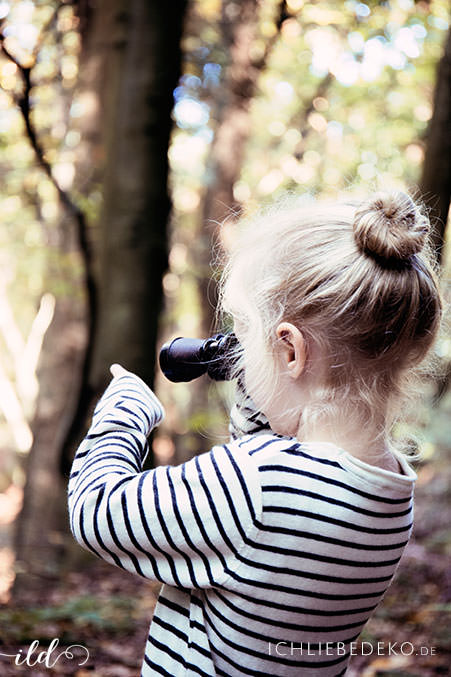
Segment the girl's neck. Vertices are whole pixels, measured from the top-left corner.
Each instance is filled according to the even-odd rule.
[[[302,423],[298,432],[298,439],[304,442],[328,442],[332,443],[365,462],[394,472],[400,472],[400,467],[396,458],[390,449],[387,439],[380,426],[367,426],[363,425],[359,428],[348,429],[343,425],[325,421],[313,431],[304,433]]]

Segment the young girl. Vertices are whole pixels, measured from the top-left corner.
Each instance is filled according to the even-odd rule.
[[[441,303],[437,284],[425,246],[428,222],[414,202],[404,193],[377,194],[364,203],[321,203],[281,205],[247,223],[223,277],[222,308],[231,315],[241,346],[245,388],[267,420],[255,414],[246,402],[234,409],[234,440],[179,466],[142,471],[150,430],[162,420],[163,407],[141,379],[116,364],[111,369],[114,377],[95,410],[91,430],[77,452],[70,481],[69,504],[72,532],[80,544],[111,563],[163,584],[146,646],[142,675],[188,676],[343,676],[357,637],[390,583],[412,528],[412,497],[415,474],[390,441],[389,433],[409,372],[427,355],[440,323]]]

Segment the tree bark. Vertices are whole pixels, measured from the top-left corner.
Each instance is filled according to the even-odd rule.
[[[433,113],[426,136],[426,151],[422,178],[420,184],[420,190],[424,201],[429,208],[432,227],[432,239],[437,255],[437,261],[441,263],[445,232],[449,212],[451,197],[451,30],[447,37],[443,56],[438,66],[433,105]]]
[[[66,490],[65,483],[59,471],[60,455],[68,409],[74,406],[73,400],[77,393],[77,381],[81,366],[85,336],[83,309],[68,295],[63,298],[57,298],[53,320],[45,336],[38,372],[40,388],[36,411],[31,427],[33,435],[33,444],[28,456],[26,466],[27,479],[24,492],[24,502],[17,522],[15,535],[16,575],[12,594],[16,600],[26,598],[27,594],[36,588],[42,587],[43,581],[57,578],[61,558],[66,542],[64,535],[68,531],[66,509]]]
[[[180,74],[181,50],[180,43],[187,0],[178,0],[169,6],[137,0],[128,3],[123,0],[103,1],[97,7],[94,29],[87,31],[87,41],[91,43],[89,68],[98,76],[97,89],[103,126],[102,142],[105,168],[103,179],[103,208],[93,244],[95,249],[98,308],[92,340],[87,349],[82,385],[77,408],[65,441],[62,464],[63,474],[67,474],[75,447],[82,435],[90,408],[109,380],[109,365],[117,361],[140,375],[150,386],[153,382],[158,318],[162,302],[161,278],[167,266],[167,222],[170,205],[167,188],[168,165],[167,156],[171,127],[172,93]],[[99,64],[99,54],[105,54]]]
[[[90,380],[91,391],[100,393],[109,377],[109,365],[116,361],[136,372],[149,384],[153,383],[157,326],[162,299],[161,278],[167,266],[167,222],[170,206],[167,188],[168,163],[167,152],[171,127],[172,92],[178,81],[181,60],[180,43],[185,6],[184,0],[168,3],[155,3],[144,0],[116,0],[107,3],[114,17],[115,34],[108,72],[108,86],[105,93],[106,129],[106,172],[104,182],[104,207],[100,225],[99,315]]]

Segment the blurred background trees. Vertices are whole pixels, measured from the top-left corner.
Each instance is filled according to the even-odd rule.
[[[61,544],[60,532],[65,530],[65,481],[61,481],[70,468],[70,458],[84,428],[89,407],[108,381],[108,366],[119,360],[152,384],[158,319],[162,295],[162,276],[167,266],[168,171],[167,154],[171,124],[172,94],[180,75],[181,57],[180,41],[185,5],[182,1],[162,9],[144,0],[131,2],[101,2],[94,6],[36,5],[34,14],[47,15],[29,59],[20,55],[20,32],[17,46],[9,33],[13,25],[6,25],[3,32],[3,54],[10,66],[14,66],[19,80],[16,100],[35,159],[47,177],[55,194],[59,223],[54,224],[56,229],[66,228],[81,269],[77,280],[69,270],[67,277],[73,288],[65,299],[57,293],[53,326],[44,339],[40,381],[52,384],[54,390],[39,399],[33,426],[34,438],[29,454],[23,506],[17,528],[16,560],[24,575],[16,580],[19,587],[31,585],[34,575],[54,574]],[[71,105],[87,109],[91,140],[98,149],[97,186],[86,184],[86,172],[92,162],[93,150],[85,147],[83,158],[74,150],[72,161],[65,164],[60,177],[55,171],[34,113],[34,90],[40,91],[39,67],[47,39],[59,46],[71,32],[57,27],[63,16],[74,27],[82,22],[83,30],[72,33],[81,43],[74,62],[76,78],[70,95]],[[72,373],[62,335],[78,316],[85,325],[85,338]],[[95,187],[101,192],[101,207],[94,223],[89,221],[89,194]],[[63,139],[73,132],[81,138],[83,132],[58,119]],[[78,287],[83,304],[71,301]],[[52,410],[42,415],[42,406]],[[12,10],[20,11],[20,2]]]
[[[438,65],[433,103],[433,112],[425,137],[426,149],[420,186],[421,192],[431,212],[431,219],[433,226],[434,245],[437,252],[438,262],[442,260],[445,232],[451,199],[451,164],[449,159],[451,154],[451,32],[450,30],[445,40],[444,53]]]
[[[83,434],[88,410],[109,379],[108,365],[117,360],[153,384],[157,345],[173,335],[205,335],[214,329],[216,280],[222,248],[227,248],[238,215],[289,190],[333,197],[351,188],[366,191],[378,185],[411,189],[424,196],[434,218],[436,245],[445,279],[449,267],[445,234],[451,193],[449,8],[447,0],[334,1],[278,0],[179,0],[165,5],[144,0],[81,0],[75,1],[1,0],[0,109],[1,184],[0,363],[0,509],[0,594],[6,598],[16,572],[18,590],[59,573],[61,553],[66,549],[64,492],[68,469],[77,439]],[[178,462],[226,437],[227,388],[202,380],[195,384],[167,384],[157,372],[155,386],[166,407],[167,419],[152,443],[156,462]],[[424,440],[429,458],[447,443],[440,436]],[[440,359],[450,362],[451,339],[444,335],[437,348]],[[11,546],[14,518],[23,505],[15,547]],[[430,410],[419,413],[417,423],[426,428]]]

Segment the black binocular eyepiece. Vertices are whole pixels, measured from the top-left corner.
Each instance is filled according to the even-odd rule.
[[[179,337],[165,343],[161,349],[159,359],[161,369],[167,378],[174,382],[188,382],[206,373],[214,380],[227,380],[231,378],[232,367],[234,363],[234,352],[238,346],[238,340],[232,332],[228,334],[220,334],[204,339],[196,339]]]

